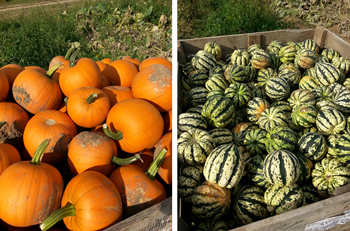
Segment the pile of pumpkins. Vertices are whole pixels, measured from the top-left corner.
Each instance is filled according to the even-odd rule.
[[[58,222],[70,230],[101,230],[135,214],[167,198],[172,184],[171,148],[172,138],[172,68],[170,60],[160,57],[152,57],[141,61],[135,57],[136,51],[131,56],[125,56],[117,60],[105,59],[99,62],[85,57],[77,58],[80,51],[80,47],[71,47],[65,57],[59,56],[53,58],[47,71],[41,67],[10,64],[0,67],[0,214],[1,224],[9,229],[16,227],[33,227],[39,230],[48,230]]]

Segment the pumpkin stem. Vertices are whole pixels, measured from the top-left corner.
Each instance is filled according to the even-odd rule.
[[[69,67],[71,67],[75,66],[75,60],[80,51],[80,48],[79,48],[70,56],[69,61]]]
[[[103,124],[103,130],[104,132],[107,136],[108,137],[114,140],[119,140],[123,139],[123,135],[121,131],[114,132],[113,133],[110,129],[107,125],[108,124]]]
[[[4,121],[0,121],[0,128],[1,130],[2,126],[6,124],[8,122]]]
[[[136,162],[138,160],[140,160],[143,164],[143,160],[142,160],[140,155],[139,154],[135,154],[137,155],[128,158],[122,159],[115,156],[112,157],[112,164],[122,165],[126,165]]]
[[[64,218],[70,216],[75,216],[75,214],[76,210],[74,205],[68,202],[67,205],[55,211],[40,224],[40,229],[43,231],[45,231],[49,229],[53,226],[58,222]]]
[[[131,59],[135,59],[136,55],[138,49],[136,48],[133,52],[132,57],[131,55]]]
[[[71,56],[75,48],[73,47],[71,47],[67,52],[65,56],[65,59],[68,60],[69,60],[69,59]]]
[[[48,78],[52,79],[52,76],[56,70],[58,70],[63,64],[64,63],[60,62],[56,64],[52,67],[50,68],[52,69],[48,70],[46,74],[45,74]]]
[[[52,139],[47,139],[43,141],[36,150],[32,159],[30,162],[31,164],[36,165],[41,165],[42,159],[47,148],[51,140]]]
[[[215,39],[212,44],[214,48],[215,42],[216,44],[216,39]]]
[[[116,57],[115,52],[113,49],[111,52],[111,60],[112,62],[116,60]]]
[[[153,161],[149,167],[146,173],[147,176],[152,180],[154,180],[155,176],[158,172],[159,169],[162,164],[164,159],[167,152],[167,151],[164,147]]]
[[[90,104],[94,102],[95,102],[96,98],[97,100],[98,94],[96,93],[92,93],[86,100],[88,104]]]

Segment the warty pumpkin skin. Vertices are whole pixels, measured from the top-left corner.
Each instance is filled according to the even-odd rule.
[[[3,71],[0,70],[0,102],[4,101],[7,97],[10,90],[10,86],[9,81],[6,75]]]
[[[9,81],[10,87],[12,88],[13,83],[16,78],[20,72],[24,71],[25,70],[24,67],[21,66],[16,64],[9,64],[7,65],[6,65],[1,68],[0,69],[2,71],[5,73]]]
[[[68,149],[67,145],[69,144],[72,138],[76,136],[77,132],[76,128],[73,122],[68,115],[62,112],[53,110],[49,110],[40,112],[32,117],[27,124],[24,131],[23,137],[23,141],[26,148],[29,154],[33,157],[36,149],[40,143],[46,139],[52,139],[45,153],[43,158],[43,162],[51,164],[56,164],[66,160]]]
[[[21,161],[21,158],[19,153],[16,148],[9,144],[4,143],[0,143],[0,177],[2,173],[6,168],[15,163]]]
[[[133,94],[131,89],[127,87],[115,86],[107,86],[102,89],[108,96],[109,100],[110,98],[111,106],[113,106],[117,103],[122,101],[123,100],[131,98],[134,98]]]
[[[114,86],[115,85],[125,87],[131,87],[132,81],[134,77],[138,72],[138,71],[134,64],[128,61],[124,60],[118,60],[111,62],[102,72],[102,74],[106,76],[108,79],[110,83],[110,85]]]
[[[139,66],[139,71],[143,70],[144,69],[149,66],[156,64],[161,64],[166,66],[172,70],[172,66],[171,62],[167,59],[162,57],[154,57],[150,58],[143,60]]]
[[[170,110],[172,107],[172,74],[171,69],[163,65],[156,64],[143,69],[139,72],[134,78],[131,86],[134,97],[144,99],[156,106],[158,110],[162,112]]]
[[[165,148],[167,151],[166,155],[161,166],[160,167],[158,171],[158,173],[160,176],[167,184],[172,185],[172,132],[169,132],[163,136],[162,137],[158,142],[154,152],[154,160],[160,152]]]

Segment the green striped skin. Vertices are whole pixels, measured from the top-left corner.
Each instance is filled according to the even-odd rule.
[[[319,48],[317,44],[314,40],[310,39],[305,40],[303,43],[302,41],[301,48],[303,49],[307,49],[311,50],[316,53],[318,53],[319,49]]]
[[[332,102],[323,100],[324,101],[317,102],[316,104],[316,108],[318,112],[322,110],[320,109],[324,109],[329,107],[334,109],[338,110],[337,106],[333,103]]]
[[[227,81],[223,75],[219,74],[214,74],[213,76],[209,78],[205,84],[206,89],[209,91],[216,90],[220,90],[225,91],[225,90],[229,85]]]
[[[248,224],[268,217],[268,212],[266,208],[266,205],[264,201],[264,191],[260,188],[256,186],[246,186],[241,189],[238,195],[235,205],[234,204],[236,211],[238,220],[242,224]]]
[[[288,101],[289,102],[291,107],[294,107],[302,105],[312,105],[312,106],[316,104],[315,96],[309,91],[305,89],[299,89],[292,92]]]
[[[247,116],[249,120],[250,121],[255,124],[258,124],[258,121],[261,115],[266,109],[270,108],[270,104],[264,99],[258,98],[254,98],[248,102],[247,109]]]
[[[229,83],[242,82],[247,82],[249,81],[249,77],[247,74],[247,72],[245,66],[234,65],[230,65],[225,71],[225,77],[228,81]]]
[[[344,166],[339,160],[335,159],[328,158],[324,158],[321,162],[317,162],[312,173],[312,180],[313,186],[317,188],[321,195],[326,196],[331,196],[335,189],[345,185],[350,184],[350,169]]]
[[[285,64],[279,68],[278,78],[279,77],[283,78],[291,85],[298,85],[300,81],[301,77],[301,73],[299,69],[294,65],[285,65]]]
[[[248,174],[248,178],[256,185],[265,188],[265,189],[271,186],[271,185],[266,179],[264,175],[264,161],[266,157],[266,155],[257,155],[252,157],[250,163],[249,161]]]
[[[249,46],[248,50],[247,50],[249,55],[251,56],[249,57],[252,57],[256,50],[262,49],[261,48],[261,46],[257,44],[252,44],[254,45]]]
[[[192,63],[192,64],[196,69],[200,70],[204,70],[208,72],[208,71],[216,66],[216,58],[210,53],[206,51],[202,50],[201,50],[196,53],[196,58]]]
[[[181,83],[182,85],[182,90],[183,92],[187,92],[187,91],[191,90],[191,88],[188,83],[188,79],[183,79]]]
[[[218,220],[226,214],[229,210],[231,202],[231,197],[230,199],[231,194],[229,189],[221,187],[217,184],[213,184],[205,181],[201,186],[197,187],[192,197],[192,212],[194,216],[200,219],[205,219]]]
[[[185,93],[184,97],[185,99],[185,106],[189,108],[192,107],[199,105],[201,105],[205,103],[207,99],[208,90],[206,88],[200,87],[196,87]]]
[[[334,58],[331,63],[342,72],[346,75],[347,74],[349,73],[350,69],[350,60],[345,57],[341,57],[337,58]]]
[[[332,91],[330,87],[322,86],[318,86],[317,88],[312,91],[313,96],[314,95],[316,102],[319,102],[324,100],[328,101],[332,101],[333,96],[334,92]]]
[[[346,133],[350,134],[350,116],[348,117],[347,118],[347,122],[345,130]]]
[[[316,77],[316,69],[317,68],[313,67],[311,68],[310,68],[304,71],[302,75],[302,77],[307,76],[309,76],[315,79]]]
[[[265,89],[267,96],[271,99],[275,101],[284,100],[288,98],[290,93],[290,86],[286,80],[283,78],[277,77],[275,78],[269,79],[266,84]]]
[[[339,52],[338,52],[335,50],[331,48],[327,48],[329,49],[325,49],[321,52],[321,56],[325,57],[326,59],[327,57],[328,62],[333,62],[331,61],[335,58],[339,58],[340,56]]]
[[[283,43],[277,40],[272,41],[269,45],[268,44],[267,51],[271,53],[275,53],[278,54],[280,49],[283,47]]]
[[[282,63],[294,63],[295,56],[297,52],[297,50],[292,46],[285,46],[281,48],[279,52],[279,56]]]
[[[295,154],[299,161],[300,167],[300,172],[299,177],[296,183],[296,184],[300,185],[307,182],[311,177],[311,169],[309,165],[309,161],[310,162],[312,166],[312,162],[306,158],[302,155],[297,153],[298,154]]]
[[[243,122],[235,126],[231,131],[232,131],[233,139],[233,143],[240,147],[241,145],[242,147],[247,133],[252,129],[252,123],[248,122],[250,123]]]
[[[276,78],[278,76],[276,72],[271,68],[265,68],[267,69],[263,69],[258,72],[257,81],[257,85],[262,88],[265,89],[266,84],[268,80],[272,78]]]
[[[188,78],[188,76],[191,72],[195,70],[193,67],[191,62],[187,62],[182,68],[182,72],[186,78],[187,76]]]
[[[203,108],[203,105],[198,105],[196,106],[191,108],[186,111],[186,113],[194,113],[200,115],[201,115],[201,112]]]
[[[241,108],[247,105],[251,98],[251,94],[250,90],[246,84],[242,83],[233,83],[235,84],[230,84],[228,88],[226,88],[225,93],[225,97],[231,99],[236,109],[237,108]]]
[[[277,150],[269,153],[264,161],[264,175],[266,179],[270,184],[275,185],[291,185],[297,181],[299,177],[300,173],[300,164],[298,158],[291,152],[287,150]]]
[[[210,136],[212,137],[214,141],[216,146],[219,146],[223,144],[228,144],[233,142],[233,136],[230,130],[226,128],[214,128],[209,131]]]
[[[281,66],[282,62],[281,63],[279,56],[278,58],[278,53],[272,53],[270,52],[269,54],[271,58],[271,62],[270,66],[273,70],[277,72],[278,68]]]
[[[326,140],[323,135],[317,132],[312,132],[302,135],[301,137],[298,141],[298,144],[299,152],[307,158],[314,161],[318,161],[320,160],[326,155],[328,148]]]
[[[183,132],[187,131],[191,129],[196,129],[207,130],[208,127],[207,122],[203,116],[196,113],[183,113],[179,115],[178,122],[178,127],[179,131]]]
[[[291,128],[287,127],[273,127],[267,134],[265,143],[267,152],[270,153],[273,151],[280,150],[287,150],[292,151],[296,148],[297,142],[297,138],[295,133]]]
[[[346,78],[344,82],[343,81],[343,85],[346,89],[350,90],[350,78]]]
[[[261,49],[257,50],[253,53],[251,60],[252,67],[256,68],[257,69],[264,69],[269,67],[271,63],[271,58],[268,52],[265,51]]]
[[[286,46],[291,46],[296,47],[296,42],[290,41],[286,43]]]
[[[342,84],[343,84],[343,83],[346,79],[346,77],[344,73],[340,71],[339,78],[337,82],[337,83]]]
[[[317,128],[315,127],[311,127],[309,128],[305,128],[297,133],[297,139],[299,140],[304,134],[312,132],[318,132]]]
[[[311,127],[314,126],[314,125],[316,121],[317,111],[315,107],[311,105],[307,105],[303,104],[302,105],[294,107],[291,115],[293,123],[298,126],[305,128]]]
[[[306,185],[302,185],[301,188],[303,192],[304,198],[305,200],[303,206],[317,202],[321,200],[320,195],[319,197],[318,190],[316,188],[311,185],[307,184],[308,185],[304,184]]]
[[[320,63],[321,62],[325,63],[329,63],[329,61],[326,57],[319,55],[317,55],[316,59],[316,63]]]
[[[211,97],[210,97],[204,105],[203,107],[202,114],[205,118],[209,118],[211,121],[213,126],[220,128],[226,127],[231,122],[235,109],[233,104],[232,101],[226,98],[221,96],[216,95]]]
[[[326,157],[332,158],[336,158],[335,146],[337,142],[338,142],[341,135],[339,134],[335,135],[332,135],[328,136],[326,142],[327,140],[328,151]]]
[[[297,42],[294,47],[295,47],[297,51],[300,49],[302,49],[302,46],[303,42]]]
[[[251,81],[255,81],[257,77],[257,69],[253,68],[255,67],[250,66],[246,66],[245,69],[247,77],[247,80],[244,82],[247,83]]]
[[[216,90],[209,91],[207,95],[207,99],[208,99],[213,96],[220,96],[224,97],[225,96],[224,91],[219,89],[214,89]]]
[[[208,157],[205,163],[203,172],[204,176],[207,181],[213,183],[217,183],[221,187],[225,187],[229,189],[235,186],[240,180],[242,176],[244,169],[245,163],[241,152],[236,145],[232,144],[226,144],[218,146],[214,149]]]
[[[248,66],[250,58],[250,57],[247,51],[242,50],[238,49],[233,52],[231,56],[231,62],[233,65],[237,65]]]
[[[330,90],[334,93],[346,90],[346,88],[342,85],[338,83],[334,83],[328,86]]]
[[[261,129],[251,129],[245,136],[245,138],[243,142],[243,144],[248,152],[253,156],[262,154],[266,153],[265,139],[266,139],[267,132]]]
[[[316,63],[316,54],[312,51],[308,49],[300,49],[299,51],[298,49],[294,62],[296,66],[298,66],[299,69],[308,69],[314,67]]]
[[[276,101],[272,103],[271,106],[271,107],[275,107],[280,109],[285,113],[290,113],[292,110],[292,108],[288,102],[284,101]]]
[[[243,109],[237,109],[234,114],[233,118],[229,126],[228,127],[229,129],[233,128],[237,125],[241,123],[245,120],[246,116],[245,110]]]
[[[350,134],[346,133],[345,133],[338,137],[338,138],[336,142],[335,143],[334,152],[336,156],[337,159],[346,165],[349,165],[350,163]]]
[[[293,122],[292,113],[290,112],[289,112],[285,113],[285,114],[288,120],[288,127],[294,130],[295,131],[300,131],[304,129],[303,127],[299,126]]]
[[[259,88],[254,88],[256,89],[251,90],[251,93],[252,97],[250,98],[260,98],[266,100],[268,100],[268,96],[267,96],[265,91],[264,90]]]
[[[222,66],[218,65],[214,67],[215,68],[210,69],[209,74],[209,78],[216,74],[224,75],[224,70]]]
[[[217,66],[219,66],[224,70],[226,69],[224,67],[227,65],[225,61],[223,60],[217,60]]]
[[[316,67],[316,75],[315,80],[317,81],[318,85],[328,86],[338,81],[339,79],[340,71],[333,65],[329,63],[317,63],[315,67]]]
[[[179,162],[184,164],[191,165],[204,165],[208,155],[210,154],[215,147],[215,143],[214,140],[207,131],[205,131],[198,129],[192,129],[187,131],[186,131],[181,134],[177,141],[178,155]]]
[[[214,220],[208,220],[200,222],[196,231],[227,231],[229,228],[226,222],[222,220],[212,221]]]
[[[207,82],[209,78],[208,73],[206,70],[194,70],[189,74],[188,79],[189,86],[192,88],[199,87],[204,87],[206,82]]]
[[[330,107],[326,107],[326,108],[321,109],[316,118],[316,125],[318,129],[322,134],[326,135],[337,134],[344,130],[346,125],[346,119],[342,113],[338,110]]]
[[[212,54],[216,59],[216,60],[220,60],[221,58],[221,54],[222,54],[221,50],[221,46],[215,42],[215,40],[212,42],[207,42],[204,47],[204,50]]]
[[[196,188],[201,185],[204,181],[203,170],[203,166],[199,165],[195,165],[197,166],[189,166],[182,169],[181,174],[178,178],[178,194],[184,203],[190,203],[192,198],[192,196]]]
[[[311,91],[318,87],[318,84],[315,79],[309,76],[305,76],[300,80],[299,84],[299,88],[304,89]]]
[[[226,64],[230,64],[231,63],[231,59],[232,53],[227,55],[226,55],[224,59]]]
[[[337,107],[341,112],[346,113],[350,113],[350,90],[344,88],[340,91],[335,91],[334,95],[333,93],[333,97],[332,101]]]
[[[281,126],[288,127],[288,120],[286,116],[281,109],[273,107],[273,108],[266,109],[266,110],[262,112],[258,120],[259,127],[269,132],[271,129],[277,126]]]
[[[275,215],[280,214],[297,208],[302,206],[304,202],[303,192],[302,191],[300,187],[296,184],[293,184],[289,186],[282,186],[274,185],[268,188],[265,192],[264,198],[266,203],[274,207],[274,212],[277,214]]]

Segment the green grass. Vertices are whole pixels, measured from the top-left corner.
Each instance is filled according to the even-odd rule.
[[[0,59],[0,67],[10,63],[16,63],[22,66],[36,65],[47,69],[52,58],[58,55],[64,55],[72,42],[79,42],[81,46],[79,57],[88,57],[97,61],[110,56],[113,50],[118,58],[125,55],[131,55],[134,49],[138,48],[137,58],[142,59],[153,56],[171,57],[171,1],[148,0],[141,3],[135,0],[109,1],[105,0],[98,2],[82,2],[69,9],[63,4],[58,4],[54,8],[38,7],[31,9],[29,13],[20,13],[17,17],[0,19]],[[157,26],[162,13],[168,18],[167,23],[156,31],[152,31],[153,27]]]
[[[205,37],[256,32],[264,31],[277,30],[287,28],[291,28],[291,25],[279,19],[272,9],[269,6],[267,0],[253,0],[249,1],[243,0],[219,0],[197,1],[183,0],[179,0],[178,5],[178,16],[179,20],[178,33],[180,39],[187,38]]]

